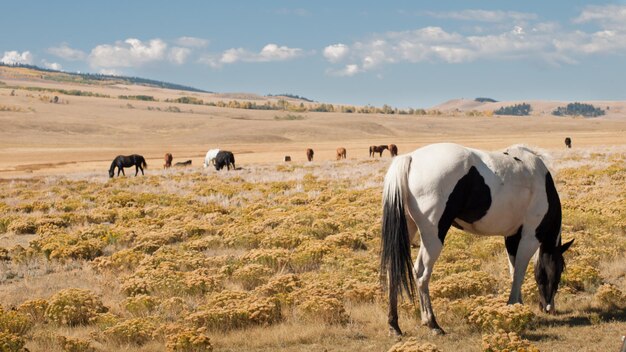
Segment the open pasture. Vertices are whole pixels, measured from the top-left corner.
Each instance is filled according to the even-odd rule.
[[[575,238],[575,244],[566,254],[567,268],[556,300],[557,316],[539,313],[534,279],[530,268],[523,289],[525,305],[504,305],[510,287],[506,254],[502,237],[477,237],[452,229],[434,272],[431,293],[445,336],[433,336],[417,323],[419,314],[409,302],[401,304],[401,323],[407,335],[399,343],[387,335],[386,300],[380,285],[378,267],[380,239],[381,185],[390,158],[329,161],[248,164],[242,170],[223,172],[199,168],[200,162],[187,169],[147,169],[146,176],[109,179],[106,172],[80,172],[67,175],[1,180],[0,189],[0,344],[19,352],[24,345],[31,351],[348,351],[438,351],[497,351],[507,348],[549,351],[616,351],[626,327],[626,150],[622,146],[551,150],[550,162],[563,205],[563,241]]]

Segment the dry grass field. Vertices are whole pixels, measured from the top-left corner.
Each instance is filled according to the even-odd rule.
[[[50,94],[0,87],[0,106],[12,107],[0,112],[0,351],[232,351],[617,351],[626,328],[626,118],[620,117],[618,104],[611,108],[613,115],[599,119],[557,118],[542,114],[525,117],[469,117],[453,112],[439,116],[372,115],[302,112],[303,120],[275,119],[287,113],[117,99],[120,94],[150,94],[162,100],[182,92],[135,86],[79,86],[73,88],[107,94],[110,98],[59,95],[61,103],[49,103]],[[554,173],[564,210],[563,238],[577,240],[566,254],[567,267],[556,302],[558,315],[542,315],[537,306],[536,288],[530,270],[523,288],[526,305],[504,306],[510,284],[503,238],[477,237],[453,229],[435,269],[430,290],[439,322],[448,334],[436,337],[418,324],[416,307],[405,301],[401,307],[401,323],[406,335],[400,342],[387,335],[386,300],[379,283],[378,263],[382,179],[391,158],[368,159],[367,145],[397,143],[403,153],[424,144],[448,140],[491,150],[519,142],[542,148]],[[115,154],[146,154],[150,167],[143,177],[108,178],[106,171]],[[218,172],[200,167],[206,149],[215,147],[234,150],[240,170]],[[64,87],[70,84],[0,76],[0,80],[10,85]],[[192,168],[161,170],[163,153],[172,152],[176,161],[193,159]],[[337,146],[348,148],[348,160],[333,161]],[[207,99],[226,99],[211,93],[183,93]],[[304,162],[307,146],[316,150],[314,162]],[[565,135],[573,138],[574,148],[567,151],[562,144]],[[172,104],[184,112],[164,112]],[[292,155],[293,163],[282,163],[283,155]]]

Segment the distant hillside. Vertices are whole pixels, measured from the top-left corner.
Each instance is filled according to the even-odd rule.
[[[51,81],[101,85],[120,84],[134,84],[168,89],[206,93],[211,93],[211,92],[183,85],[143,78],[89,73],[76,73],[53,70],[31,65],[24,65],[20,64],[14,65],[8,65],[0,62],[0,68],[4,67],[9,68],[15,68],[17,71],[13,73],[19,76],[35,78]]]

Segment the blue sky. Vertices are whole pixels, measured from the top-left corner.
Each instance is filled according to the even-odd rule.
[[[367,104],[406,107],[426,107],[454,98],[491,97],[500,100],[626,100],[626,2],[558,1],[267,1],[116,1],[96,2],[60,0],[35,4],[16,1],[4,2],[0,14],[0,61],[25,63],[68,71],[95,72],[129,75],[167,81],[219,92],[291,93],[326,102],[362,105]]]

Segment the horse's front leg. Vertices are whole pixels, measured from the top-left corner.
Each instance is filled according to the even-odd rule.
[[[437,323],[432,307],[429,291],[429,283],[435,263],[441,252],[443,245],[437,236],[437,230],[430,232],[422,232],[422,242],[418,259],[422,262],[417,264],[417,274],[421,273],[417,280],[418,291],[420,300],[422,325],[429,327],[433,333],[440,335],[445,334],[444,330]]]
[[[510,295],[508,300],[508,304],[522,303],[521,289],[529,262],[532,257],[539,247],[539,243],[531,231],[526,232],[524,228],[514,259],[513,277]]]

